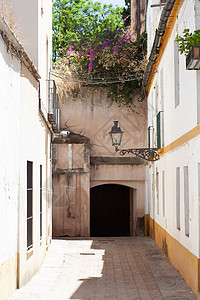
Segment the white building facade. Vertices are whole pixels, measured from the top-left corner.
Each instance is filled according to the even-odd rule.
[[[21,30],[19,35],[25,46],[19,41],[2,16],[0,16],[0,41],[1,95],[0,99],[1,107],[1,128],[0,135],[1,139],[0,154],[0,239],[1,243],[0,252],[0,299],[6,299],[16,289],[24,285],[39,269],[43,262],[46,251],[50,245],[52,232],[51,211],[52,199],[51,160],[51,141],[53,133],[52,127],[48,119],[48,82],[51,65],[52,4],[50,0],[43,3],[39,1],[13,1],[14,21],[20,25]]]
[[[195,292],[198,296],[200,277],[199,263],[200,259],[200,211],[199,207],[200,195],[200,94],[199,86],[200,77],[200,70],[186,70],[186,57],[178,51],[178,44],[175,39],[177,35],[183,35],[183,30],[187,28],[192,32],[200,27],[200,1],[196,0],[165,1],[159,6],[157,1],[151,0],[148,4],[147,16],[148,48],[150,59],[154,58],[150,70],[151,75],[147,76],[144,88],[148,104],[148,127],[149,147],[159,148],[160,158],[157,162],[151,163],[147,166],[146,211],[146,233],[155,239],[157,243]],[[164,14],[166,18],[166,24],[163,32],[160,31]],[[164,33],[160,40],[156,38],[156,28],[158,34]],[[168,9],[169,16],[163,9]],[[157,48],[152,47],[157,43]]]

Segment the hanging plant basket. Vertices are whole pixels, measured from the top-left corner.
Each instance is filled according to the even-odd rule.
[[[198,46],[191,46],[191,48],[188,55],[187,54],[186,61],[186,69],[189,70],[200,70],[200,45],[196,45]]]

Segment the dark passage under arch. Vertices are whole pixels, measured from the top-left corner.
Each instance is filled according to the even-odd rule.
[[[106,184],[91,188],[90,193],[90,236],[94,237],[116,236],[130,236],[130,188],[125,186],[114,184]]]

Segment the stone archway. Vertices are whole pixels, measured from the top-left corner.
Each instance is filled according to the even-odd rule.
[[[90,193],[90,236],[130,236],[130,224],[132,223],[131,216],[131,200],[130,202],[131,189],[126,186],[115,184],[104,184],[91,188]]]

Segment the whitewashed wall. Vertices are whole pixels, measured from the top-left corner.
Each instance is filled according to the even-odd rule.
[[[38,67],[39,73],[41,77],[40,82],[40,89],[42,104],[42,108],[46,117],[47,109],[48,109],[47,80],[50,76],[49,73],[51,68],[52,62],[52,1],[50,0],[41,0],[39,1],[38,2]]]
[[[51,176],[51,162],[50,158],[51,140],[51,134],[45,126],[38,111],[39,105],[38,88],[38,84],[33,78],[31,74],[24,67],[22,69],[21,86],[20,139],[20,216],[20,234],[19,239],[20,268],[19,285],[21,286],[25,284],[41,266],[45,254],[46,244],[49,244],[51,236],[51,191],[52,187]],[[41,108],[47,120],[48,106],[48,85],[47,80],[49,77],[49,72],[51,67],[52,37],[52,0],[38,0],[34,1],[30,0],[14,0],[13,3],[15,21],[19,25],[20,31],[20,38],[30,58],[35,64],[40,76],[40,88]],[[33,249],[33,254],[27,261],[27,247],[26,238],[27,234],[26,227],[26,214],[27,210],[26,203],[26,174],[27,160],[33,162]],[[40,164],[43,168],[43,236],[40,241],[40,220],[39,216],[40,206],[40,180]]]
[[[162,156],[158,162],[151,164],[147,167],[148,181],[148,195],[146,199],[146,204],[147,210],[151,217],[163,228],[190,251],[199,258],[199,227],[198,188],[198,165],[200,162],[200,137],[198,136]],[[148,99],[148,122],[149,126],[154,126],[156,140],[156,115],[162,108],[163,102],[164,114],[164,147],[165,147],[197,126],[198,122],[197,118],[198,114],[197,105],[198,97],[197,93],[198,89],[197,83],[198,75],[197,71],[186,71],[186,57],[179,54],[180,97],[180,104],[175,108],[174,68],[174,40],[177,34],[181,34],[185,28],[189,28],[192,32],[199,27],[200,2],[196,0],[186,0],[182,6],[178,16],[177,21],[170,38],[164,53],[152,86]],[[185,222],[184,195],[184,167],[188,165],[189,177],[189,237],[186,236],[184,226]],[[180,230],[177,229],[176,218],[176,167],[180,167]],[[165,217],[163,214],[163,185],[162,174],[163,170],[165,181],[164,197],[165,205]],[[148,18],[150,23],[153,14],[150,8],[152,1],[149,1]],[[151,27],[149,29],[149,46],[153,43]],[[163,92],[161,84],[161,72],[163,72]]]
[[[49,186],[51,173],[47,171],[50,169],[50,144],[47,143],[48,137],[46,139],[46,129],[39,116],[38,111],[38,94],[36,81],[32,79],[30,74],[25,67],[22,68],[21,87],[21,100],[20,123],[20,213],[20,218],[19,243],[20,247],[19,251],[20,259],[20,268],[19,285],[22,286],[34,275],[41,265],[43,261],[46,249],[47,233],[47,210],[48,201],[47,194],[47,186]],[[27,221],[26,217],[27,213],[27,161],[33,161],[33,247],[29,252],[33,251],[33,253],[29,259],[27,259]],[[42,219],[43,226],[42,239],[40,239],[40,165],[42,165],[43,180],[42,185],[43,190]]]
[[[162,10],[163,7],[159,6],[152,7],[152,5],[156,5],[160,2],[157,0],[149,0],[148,2],[146,20],[146,26],[148,34],[147,47],[147,48],[149,55],[153,44],[156,28],[157,28],[159,23],[160,17]]]
[[[16,287],[18,280],[19,288],[26,283],[38,270],[42,264],[46,249],[50,242],[51,236],[51,190],[52,186],[51,175],[51,133],[47,128],[39,112],[38,82],[27,68],[18,59],[7,52],[7,48],[0,36],[0,73],[1,91],[0,102],[1,106],[0,131],[1,142],[0,147],[0,228],[0,274],[0,298],[5,299]],[[45,115],[47,116],[48,93],[46,80],[51,66],[51,49],[52,45],[51,38],[52,5],[51,1],[22,1],[14,0],[13,6],[15,21],[20,29],[19,36],[30,58],[36,65],[41,77],[41,96]],[[33,248],[27,253],[27,160],[33,161]],[[43,192],[43,216],[42,220],[43,226],[42,240],[40,237],[40,164],[43,168],[43,180],[42,184]],[[8,27],[4,23],[4,29],[6,28],[8,36],[17,47],[22,48],[17,39],[13,36]],[[2,287],[5,293],[2,296]],[[7,262],[10,257],[12,261]]]
[[[1,114],[0,121],[0,194],[0,252],[0,264],[17,253],[18,217],[19,178],[19,134],[20,124],[19,120],[20,108],[20,64],[18,60],[7,52],[7,47],[0,35],[0,80],[1,84],[0,95],[0,110]]]
[[[14,15],[15,21],[19,28],[19,35],[20,39],[31,59],[36,66],[41,77],[40,82],[40,91],[42,103],[42,108],[47,118],[48,103],[47,88],[47,80],[49,77],[49,72],[51,68],[52,52],[52,0],[12,0],[13,2]]]

